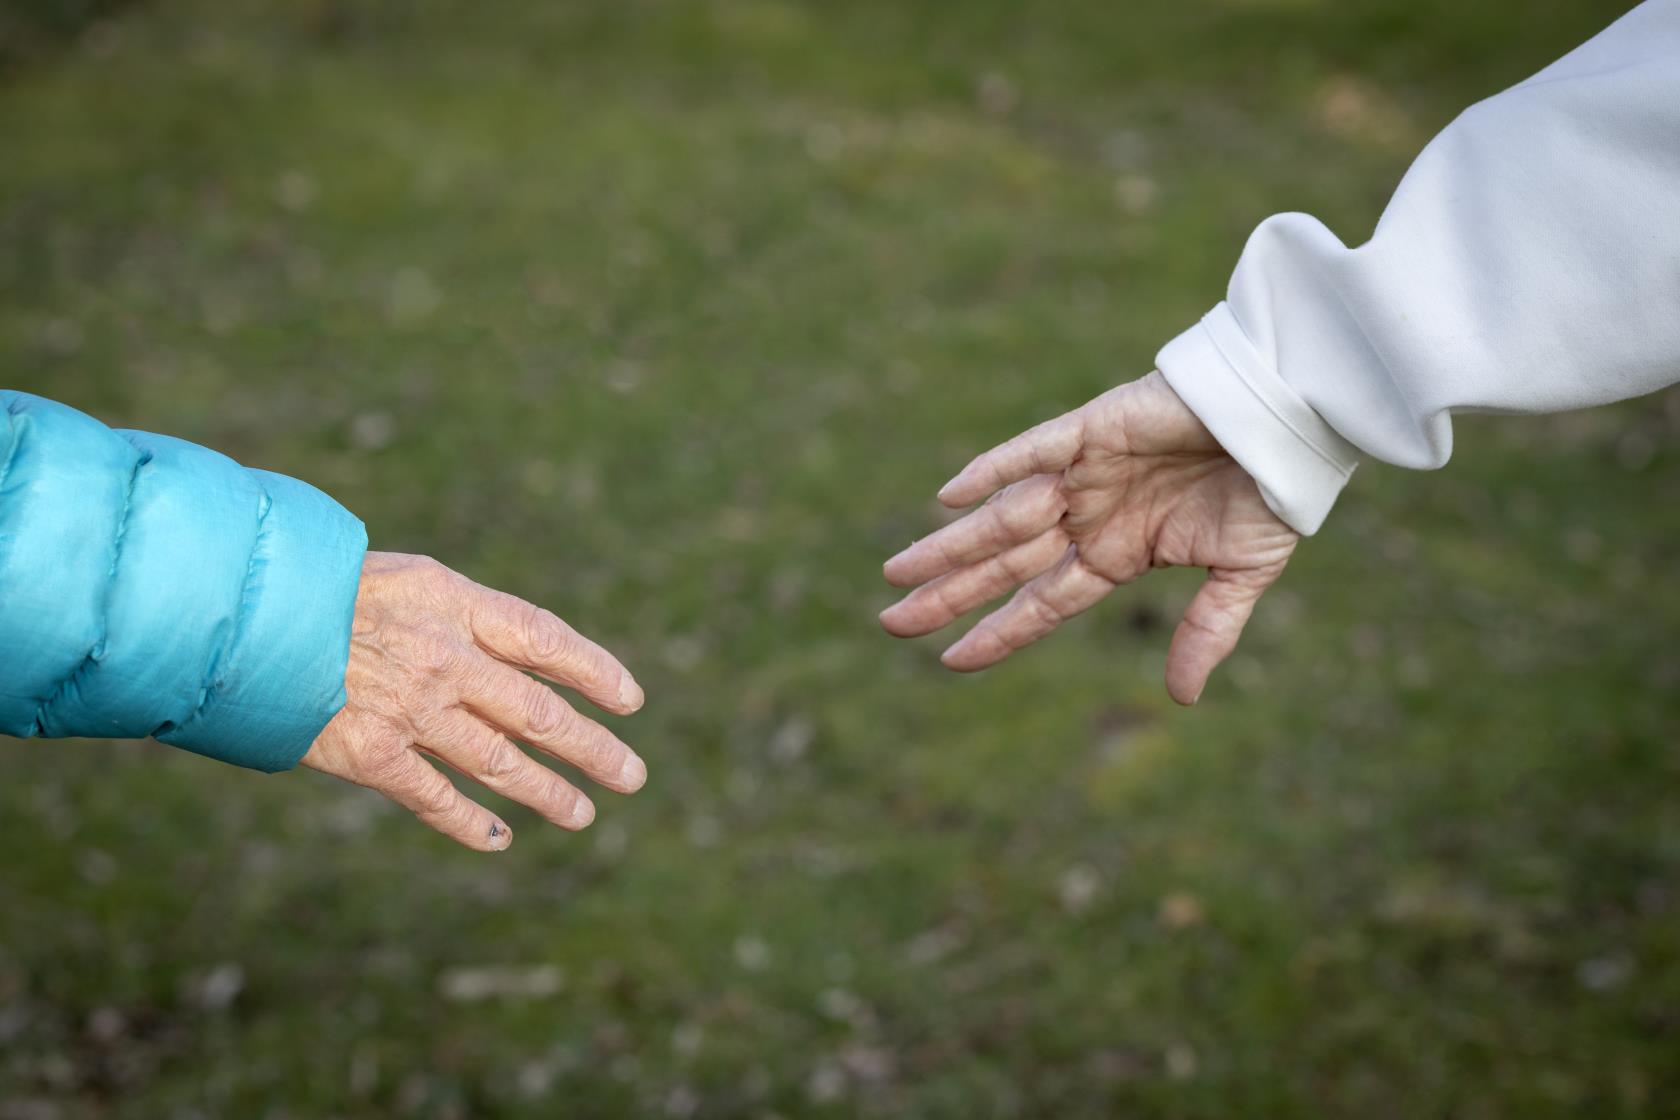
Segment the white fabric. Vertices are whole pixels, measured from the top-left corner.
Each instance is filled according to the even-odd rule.
[[[1275,215],[1252,234],[1229,286],[1228,298],[1157,357],[1161,372],[1233,456],[1255,477],[1274,512],[1302,533],[1316,532],[1361,455],[1412,468],[1438,468],[1452,453],[1451,413],[1462,411],[1536,413],[1583,407],[1642,394],[1680,381],[1680,0],[1650,0],[1587,43],[1529,80],[1472,107],[1432,141],[1409,170],[1368,244],[1349,250],[1319,221],[1302,214]]]

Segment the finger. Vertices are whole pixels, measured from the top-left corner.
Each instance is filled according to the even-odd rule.
[[[595,808],[586,795],[559,775],[528,756],[509,738],[463,710],[455,709],[442,713],[434,724],[426,728],[420,744],[460,772],[494,792],[529,807],[554,824],[572,831],[584,828],[595,818]]]
[[[415,814],[421,822],[467,847],[480,851],[500,851],[512,843],[512,831],[498,816],[464,795],[440,772],[421,758],[413,749],[404,746],[385,753],[363,773],[350,775],[351,780],[376,790]]]
[[[1176,702],[1188,706],[1197,702],[1212,672],[1234,649],[1259,597],[1280,572],[1231,572],[1215,569],[1197,592],[1174,634],[1167,659],[1166,680],[1168,692]]]
[[[887,632],[899,637],[914,637],[933,632],[984,603],[1037,576],[1051,567],[1066,553],[1069,538],[1058,528],[1053,528],[1030,541],[924,584],[902,600],[881,613],[880,620]]]
[[[1113,590],[1115,583],[1090,569],[1070,546],[1056,566],[1024,585],[1006,605],[990,614],[941,656],[945,666],[965,673],[986,668],[1051,632],[1063,622],[1093,605]]]
[[[608,729],[579,713],[550,688],[513,669],[484,657],[481,665],[468,674],[460,696],[464,703],[496,728],[578,768],[595,780],[619,792],[632,793],[646,783],[647,769],[642,759]]]
[[[1066,501],[1061,492],[1059,475],[1045,474],[1011,486],[987,504],[912,545],[887,561],[882,570],[888,582],[901,587],[913,587],[1037,537],[1056,524],[1066,509]]]
[[[956,509],[967,506],[996,490],[1035,474],[1060,473],[1076,459],[1083,442],[1084,418],[1082,411],[1077,410],[1038,425],[974,459],[939,491],[938,498],[945,505]]]
[[[644,694],[627,669],[602,647],[584,637],[552,613],[508,594],[475,586],[477,592],[469,612],[474,639],[480,647],[498,659],[529,669],[548,679],[579,691],[598,707],[624,715],[641,708]]]

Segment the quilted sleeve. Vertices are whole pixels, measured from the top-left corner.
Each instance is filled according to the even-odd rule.
[[[197,753],[268,772],[290,768],[343,704],[351,622],[366,540],[364,526],[331,498],[295,479],[245,468],[214,451],[168,437],[110,429],[74,409],[26,394],[0,390],[0,705],[0,732],[16,736],[153,737]]]

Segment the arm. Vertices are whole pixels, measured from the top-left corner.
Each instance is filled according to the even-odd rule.
[[[1158,369],[1226,449],[1256,478],[1271,508],[1303,534],[1317,530],[1360,456],[1414,468],[1439,467],[1451,455],[1451,414],[1456,411],[1547,412],[1587,406],[1647,393],[1680,380],[1680,0],[1652,0],[1530,80],[1468,110],[1427,147],[1405,177],[1369,243],[1350,250],[1319,222],[1300,213],[1272,217],[1254,232],[1232,278],[1227,300],[1159,353]]]
[[[73,408],[6,390],[0,396],[6,426],[0,429],[0,731],[17,736],[155,737],[198,753],[269,772],[292,767],[343,704],[350,625],[366,543],[362,523],[322,493],[294,479],[246,469],[213,451],[164,436],[112,430]]]
[[[1680,0],[1652,0],[1532,80],[1470,110],[1433,142],[1409,172],[1370,243],[1352,251],[1306,215],[1276,216],[1256,230],[1230,284],[1229,299],[1160,353],[1158,373],[1117,388],[976,458],[938,494],[953,509],[992,495],[985,505],[890,559],[884,575],[911,592],[881,615],[887,631],[905,637],[932,632],[1013,587],[1016,593],[945,652],[946,665],[966,672],[994,664],[1154,567],[1181,565],[1209,570],[1173,637],[1166,670],[1168,691],[1180,703],[1194,703],[1213,668],[1233,650],[1258,598],[1280,576],[1301,534],[1315,532],[1362,454],[1411,467],[1440,466],[1451,452],[1451,412],[1470,409],[1535,412],[1583,406],[1648,392],[1680,380]]]
[[[512,832],[500,818],[459,791],[423,754],[573,830],[591,822],[595,807],[582,792],[518,748],[518,741],[573,764],[609,789],[630,793],[645,782],[645,765],[623,742],[521,670],[576,689],[601,708],[626,715],[642,705],[642,692],[623,665],[545,610],[473,583],[424,557],[368,553],[362,523],[325,495],[297,480],[244,468],[213,451],[167,437],[113,430],[68,407],[24,394],[0,390],[0,732],[16,736],[148,737],[256,770],[274,771],[304,765],[380,791],[453,839],[479,850],[505,849]]]

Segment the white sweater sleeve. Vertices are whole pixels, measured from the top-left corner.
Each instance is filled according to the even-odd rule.
[[[1160,352],[1157,365],[1176,391],[1256,480],[1273,511],[1303,534],[1316,531],[1362,455],[1411,468],[1438,468],[1451,455],[1451,413],[1459,411],[1534,413],[1582,407],[1650,392],[1680,380],[1680,0],[1651,0],[1532,79],[1469,109],[1428,146],[1409,170],[1368,244],[1349,250],[1318,220],[1287,213],[1266,220],[1248,240],[1225,301]]]

